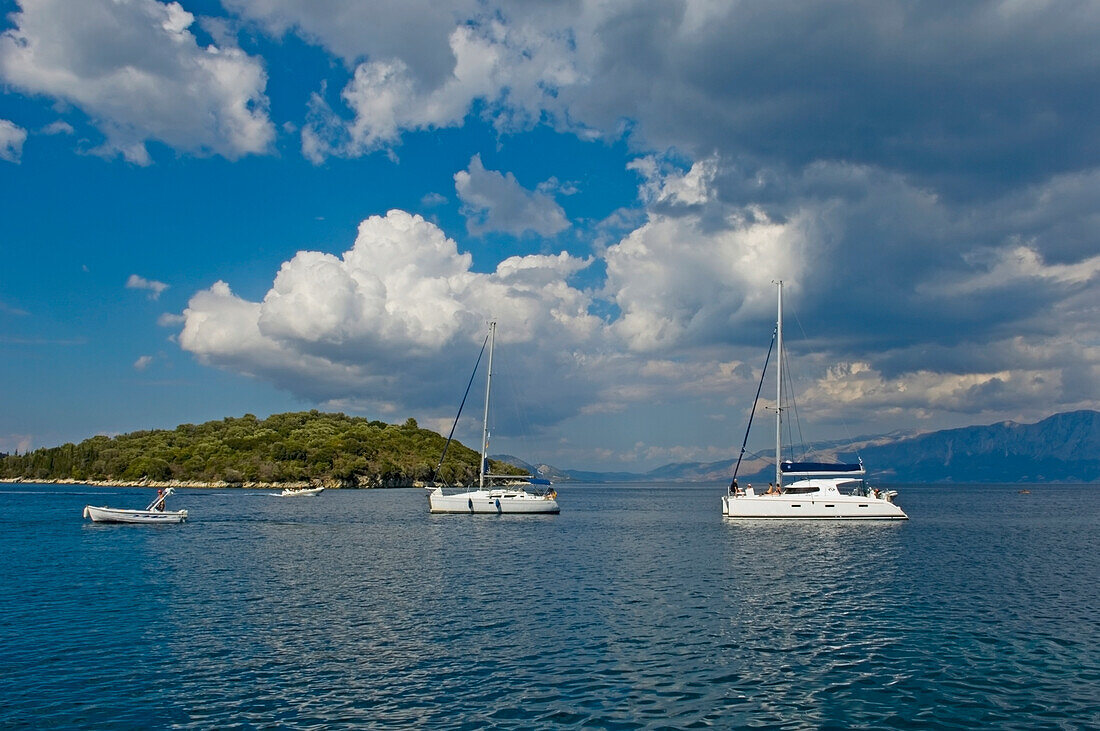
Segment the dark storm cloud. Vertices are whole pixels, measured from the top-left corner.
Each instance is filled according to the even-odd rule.
[[[676,146],[701,155],[714,150],[751,165],[800,167],[818,160],[841,160],[899,171],[941,191],[964,198],[992,194],[1012,186],[1095,165],[1100,159],[1100,141],[1094,121],[1100,111],[1100,57],[1093,51],[1100,33],[1100,5],[1090,2],[1026,3],[1002,2],[751,2],[728,3],[723,14],[685,32],[691,17],[677,4],[650,4],[610,17],[597,30],[606,48],[590,96],[579,90],[576,106],[598,118],[632,109],[640,133],[652,146]]]

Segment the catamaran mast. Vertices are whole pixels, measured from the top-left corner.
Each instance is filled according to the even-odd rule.
[[[783,313],[782,300],[782,279],[773,283],[777,284],[778,298],[777,333],[777,351],[776,410],[775,481],[776,487],[781,487],[781,448],[782,382],[783,364],[782,317]]]
[[[483,421],[483,434],[479,470],[479,488],[484,488],[487,463],[487,455],[489,436],[488,421],[494,345],[496,323],[492,320],[489,327],[489,353]]]

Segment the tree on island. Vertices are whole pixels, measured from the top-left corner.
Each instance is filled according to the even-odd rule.
[[[453,441],[445,459],[437,474],[435,469],[446,439],[435,432],[420,428],[412,417],[399,426],[357,417],[313,411],[276,414],[262,420],[251,414],[196,425],[183,423],[173,430],[138,431],[114,437],[96,436],[81,442],[0,457],[0,477],[11,478],[92,481],[170,481],[236,484],[314,482],[347,487],[377,487],[408,486],[433,479],[450,484],[473,484],[477,477],[479,453]],[[492,460],[491,469],[502,474],[525,474],[514,466]]]

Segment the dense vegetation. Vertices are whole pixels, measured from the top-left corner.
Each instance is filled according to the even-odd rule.
[[[172,430],[139,431],[115,437],[97,436],[76,444],[71,443],[17,455],[0,456],[0,477],[36,479],[192,481],[238,483],[255,482],[275,483],[308,481],[362,487],[401,486],[434,479],[451,484],[472,484],[476,479],[479,453],[453,441],[438,474],[433,474],[446,441],[437,433],[419,428],[413,418],[400,425],[315,411],[273,415],[261,421],[251,414],[197,425],[183,424]],[[496,473],[515,474],[519,469],[492,460],[491,468]]]

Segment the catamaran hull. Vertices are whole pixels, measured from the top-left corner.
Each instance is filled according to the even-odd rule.
[[[894,503],[883,498],[848,496],[830,496],[826,499],[801,497],[760,495],[734,496],[728,495],[722,497],[723,516],[738,519],[791,519],[800,520],[813,519],[836,520],[907,520],[908,516]]]
[[[186,510],[174,511],[163,511],[116,509],[89,505],[84,508],[83,517],[94,522],[113,523],[132,523],[155,524],[180,523],[185,521],[188,514]]]
[[[504,514],[560,514],[560,507],[553,497],[521,492],[511,492],[501,495],[486,491],[478,491],[447,495],[438,490],[429,493],[430,513]]]

